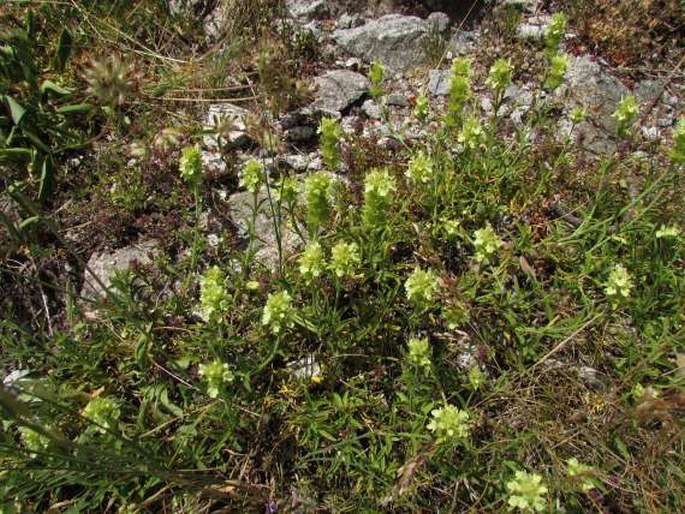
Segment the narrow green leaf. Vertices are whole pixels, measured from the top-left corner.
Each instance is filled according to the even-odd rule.
[[[53,65],[56,71],[60,72],[64,71],[71,52],[73,41],[73,37],[66,27],[63,29],[60,35],[56,51]]]
[[[11,161],[13,162],[31,159],[33,155],[33,151],[28,148],[4,148],[0,150],[0,162],[6,162]]]
[[[53,187],[55,167],[51,156],[47,156],[42,166],[38,199],[40,203],[43,203],[47,198]]]
[[[40,150],[46,153],[50,153],[50,147],[44,143],[33,131],[24,128],[23,131],[24,135]]]
[[[84,113],[89,112],[93,109],[93,105],[85,103],[80,104],[71,104],[62,106],[56,109],[56,113],[63,114]]]

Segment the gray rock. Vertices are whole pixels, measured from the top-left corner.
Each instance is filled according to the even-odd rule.
[[[566,84],[563,88],[570,98],[567,105],[569,111],[576,106],[582,106],[587,109],[589,121],[579,125],[574,131],[583,135],[583,143],[585,148],[597,153],[613,152],[615,148],[614,135],[617,127],[615,119],[611,116],[621,98],[629,93],[628,88],[606,70],[586,56],[572,58],[566,76]]]
[[[544,39],[547,30],[551,19],[551,17],[547,15],[543,15],[539,16],[530,17],[527,21],[520,24],[517,28],[517,37],[522,40],[531,41],[540,41]]]
[[[159,244],[157,240],[152,239],[110,252],[100,253],[93,253],[88,262],[88,269],[85,273],[81,296],[91,299],[105,298],[116,274],[126,272],[136,262],[143,265],[151,263],[151,257],[157,253]],[[92,274],[98,277],[100,282],[95,279]]]
[[[316,83],[318,87],[314,101],[310,106],[326,113],[339,113],[345,110],[358,100],[368,91],[370,84],[366,77],[358,73],[347,70],[334,70],[327,72],[323,75],[316,78]]]
[[[253,143],[252,138],[247,134],[245,120],[250,111],[228,103],[219,103],[210,105],[206,118],[205,125],[205,129],[215,131],[211,134],[208,134],[203,137],[203,142],[206,148],[210,150],[218,150],[220,145],[218,139],[221,138],[221,145],[224,149],[229,150],[246,147]]]
[[[664,85],[662,80],[644,80],[636,83],[634,90],[634,94],[639,104],[642,105],[653,102],[662,94]]]
[[[303,20],[322,19],[330,14],[328,3],[326,0],[286,0],[285,2],[286,8],[290,16],[298,20]]]
[[[310,126],[297,126],[290,129],[286,132],[285,137],[286,141],[292,143],[302,143],[310,141],[317,137],[317,128]]]
[[[535,12],[537,8],[538,0],[504,0],[504,5],[508,7],[512,7],[517,8],[524,12],[533,13]]]
[[[217,151],[210,151],[204,150],[201,152],[201,156],[203,168],[204,173],[214,174],[218,174],[220,175],[226,172],[227,167],[226,163],[222,157],[221,153]]]
[[[471,31],[458,30],[453,33],[446,46],[446,51],[453,56],[463,56],[474,52],[479,42],[479,37],[477,32]]]
[[[334,31],[333,36],[338,45],[348,52],[369,61],[379,61],[392,71],[403,72],[415,67],[425,62],[427,55],[425,46],[428,30],[428,26],[425,21],[417,17],[394,14],[389,14],[356,28],[338,30]]]
[[[448,15],[442,12],[433,12],[427,17],[426,21],[430,30],[432,30],[438,33],[442,33],[446,31],[449,27],[450,23],[450,19]]]
[[[281,219],[280,223],[274,219],[266,187],[262,187],[256,197],[250,192],[239,192],[231,195],[227,200],[228,208],[231,219],[238,229],[240,236],[245,239],[249,238],[250,228],[253,218],[253,212],[257,209],[253,227],[255,239],[254,243],[256,251],[255,256],[256,261],[268,267],[275,267],[278,263],[278,240],[276,236],[276,227],[280,228],[282,247],[284,256],[292,255],[301,242],[296,233],[287,226],[286,219]]]
[[[323,168],[322,162],[320,157],[317,152],[313,152],[307,155],[294,154],[284,156],[284,163],[296,172],[317,171]]]
[[[434,69],[429,71],[429,80],[428,89],[429,93],[435,96],[444,96],[448,95],[451,81],[450,79],[451,75],[451,70],[447,69],[443,70]]]
[[[373,99],[367,99],[362,106],[362,111],[371,119],[381,119],[382,117],[380,108]]]
[[[322,376],[323,368],[321,364],[318,361],[315,355],[310,354],[305,357],[296,361],[287,364],[286,368],[293,378],[300,380],[311,380]]]
[[[355,28],[360,26],[364,24],[364,19],[360,16],[355,14],[351,15],[347,13],[343,13],[339,18],[336,24],[335,29],[346,29]]]
[[[387,105],[397,107],[407,107],[409,104],[407,99],[405,95],[396,93],[396,94],[389,94],[386,100]]]

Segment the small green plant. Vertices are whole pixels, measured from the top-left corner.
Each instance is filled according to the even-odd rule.
[[[93,429],[96,432],[104,433],[115,430],[117,428],[120,415],[120,410],[117,404],[113,400],[97,396],[90,400],[82,412],[83,416],[94,424]]]
[[[206,364],[200,364],[198,370],[199,375],[207,382],[207,393],[210,398],[216,398],[219,394],[225,385],[231,383],[234,379],[234,375],[230,370],[228,364],[218,360],[214,360],[213,362]]]
[[[505,485],[509,493],[508,504],[512,509],[517,509],[521,512],[544,512],[547,508],[547,503],[544,496],[548,492],[548,488],[544,484],[540,475],[523,471],[516,471],[514,478]]]
[[[464,122],[462,129],[459,133],[458,137],[458,141],[464,145],[468,150],[477,150],[481,145],[484,138],[484,133],[480,121],[476,115],[471,115]]]
[[[472,425],[469,413],[454,406],[449,404],[444,407],[432,410],[431,413],[432,419],[426,427],[435,434],[437,444],[459,444],[465,442],[469,437]]]
[[[262,163],[254,159],[251,159],[244,165],[241,176],[240,182],[240,186],[253,193],[256,194],[264,182],[264,167]]]
[[[229,304],[229,296],[224,284],[225,280],[225,274],[218,267],[214,266],[206,271],[200,280],[200,286],[201,290],[200,297],[200,307],[202,315],[205,321],[210,322],[216,322],[221,320],[227,311]]]
[[[513,66],[509,59],[500,58],[491,66],[486,82],[497,94],[501,94],[510,84],[512,80]]]
[[[678,123],[673,135],[673,143],[669,155],[672,161],[677,164],[681,164],[685,163],[685,118],[681,118]]]
[[[438,288],[438,278],[432,270],[423,270],[417,267],[408,278],[405,283],[405,289],[408,300],[417,305],[431,305],[434,301]]]
[[[323,162],[330,171],[336,171],[340,164],[340,146],[343,133],[339,121],[333,118],[325,118],[321,119],[318,129],[320,136],[320,145]]]
[[[486,264],[496,255],[500,247],[502,247],[504,243],[489,223],[484,228],[476,230],[474,233],[474,246],[476,251],[475,256],[476,261]]]
[[[545,86],[552,90],[556,89],[563,83],[570,61],[567,55],[558,53],[552,56],[550,60],[550,65],[547,77],[545,81]]]
[[[450,85],[448,93],[447,118],[448,125],[452,127],[457,127],[461,124],[464,108],[467,102],[471,98],[472,92],[471,80],[472,68],[472,60],[465,58],[457,58],[453,60],[451,70]]]
[[[576,457],[574,457],[567,460],[567,474],[574,482],[579,483],[582,491],[587,493],[596,487],[593,480],[594,469],[590,466],[580,463]]]
[[[28,427],[23,426],[18,428],[23,445],[30,451],[30,457],[35,458],[40,454],[46,451],[49,447],[51,443],[50,439],[46,436]],[[49,430],[49,427],[45,428]]]
[[[299,270],[303,277],[309,282],[317,278],[322,275],[326,268],[326,263],[323,250],[319,242],[316,241],[309,244],[302,253],[299,259]]]
[[[405,175],[415,184],[426,184],[433,180],[434,174],[432,159],[422,151],[412,157]]]
[[[416,101],[413,112],[414,116],[421,122],[425,122],[427,120],[430,113],[430,105],[428,97],[424,94],[421,94],[416,97]]]
[[[282,333],[284,329],[293,327],[295,321],[296,313],[292,303],[292,299],[290,295],[286,290],[281,292],[269,294],[267,300],[266,304],[263,309],[262,320],[262,324],[269,327],[272,333],[276,335]]]
[[[350,243],[343,241],[339,241],[331,250],[331,257],[329,267],[338,278],[351,278],[355,277],[359,270],[361,263],[361,257],[358,245],[355,243]]]
[[[388,169],[383,169],[379,170],[374,170],[367,174],[364,180],[364,200],[362,212],[362,220],[365,226],[381,226],[388,220],[388,213],[391,208],[392,202],[392,197],[397,188],[395,178],[389,173]]]
[[[427,338],[421,338],[411,337],[407,344],[408,349],[407,358],[410,363],[419,368],[430,368],[431,364],[431,351],[430,344]]]
[[[632,278],[624,266],[620,264],[616,264],[608,275],[604,290],[608,298],[615,304],[621,303],[629,298],[634,285]]]
[[[182,179],[190,186],[194,188],[198,187],[202,180],[203,168],[200,150],[198,146],[190,146],[182,149],[179,161],[179,169]]]
[[[639,114],[639,105],[634,95],[628,95],[621,98],[617,107],[612,116],[617,122],[617,132],[620,136],[624,136],[632,123],[637,117]]]
[[[548,50],[552,53],[556,53],[558,50],[565,34],[566,28],[566,17],[562,12],[558,12],[553,15],[551,19],[545,35],[545,42]]]
[[[311,229],[315,231],[329,220],[332,211],[331,200],[333,185],[333,181],[330,175],[325,172],[317,172],[307,177],[304,182],[304,193],[307,210],[307,221]]]
[[[569,119],[572,123],[576,125],[582,123],[586,120],[587,116],[587,110],[582,107],[574,107],[569,114]]]
[[[369,92],[373,98],[379,98],[383,93],[383,89],[382,84],[385,78],[385,68],[381,62],[375,61],[370,64],[368,75],[368,78],[371,83],[371,88],[370,86]]]

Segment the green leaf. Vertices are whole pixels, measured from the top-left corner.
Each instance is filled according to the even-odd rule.
[[[51,156],[47,156],[44,161],[41,171],[40,185],[38,197],[39,202],[43,203],[52,190],[54,181],[54,174],[55,168],[53,160]]]
[[[9,95],[4,95],[4,99],[5,99],[9,107],[11,116],[13,121],[15,125],[19,125],[24,116],[26,112],[22,105]]]
[[[60,86],[49,80],[46,80],[41,84],[40,89],[41,93],[44,94],[49,91],[55,93],[59,95],[68,95],[72,93],[72,91],[64,88]]]
[[[90,112],[94,108],[92,104],[82,103],[80,104],[71,104],[62,106],[56,109],[56,113],[63,114],[83,113]]]
[[[31,159],[33,155],[33,151],[28,148],[5,148],[0,150],[0,162],[4,162],[13,161],[13,162]]]
[[[29,229],[40,222],[41,218],[40,216],[31,216],[21,221],[20,225],[19,223],[19,227],[20,233]]]
[[[73,41],[73,37],[67,28],[63,28],[62,32],[61,32],[55,54],[53,66],[56,71],[60,72],[64,71],[71,52]]]
[[[40,150],[45,153],[50,153],[50,149],[48,145],[47,145],[32,131],[25,128],[23,130],[24,135]]]

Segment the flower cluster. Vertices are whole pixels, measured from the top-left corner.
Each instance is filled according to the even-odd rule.
[[[23,426],[18,428],[23,444],[30,452],[30,458],[36,458],[37,454],[46,450],[50,444],[50,439],[46,436],[28,427]]]
[[[417,367],[427,368],[431,366],[431,351],[429,342],[427,338],[410,338],[407,344],[408,346],[408,360]]]
[[[229,302],[229,296],[224,286],[225,278],[224,272],[215,266],[206,270],[200,280],[200,310],[205,321],[210,322],[220,321],[227,310]]]
[[[685,118],[681,118],[679,121],[673,136],[673,144],[670,153],[670,157],[673,162],[679,164],[685,163]]]
[[[336,244],[331,250],[331,255],[330,268],[339,278],[348,277],[352,277],[356,274],[361,263],[361,257],[357,243],[349,243],[341,241]]]
[[[475,257],[477,262],[488,263],[490,258],[494,256],[499,248],[504,244],[502,240],[495,232],[491,225],[487,224],[484,228],[475,231],[474,234]]]
[[[471,428],[471,423],[469,413],[463,410],[458,409],[452,405],[446,405],[444,408],[431,410],[432,419],[427,426],[427,429],[435,433],[437,444],[450,443],[454,444],[462,442],[468,438]]]
[[[332,190],[332,178],[325,172],[318,172],[306,177],[304,184],[304,194],[307,207],[307,218],[308,222],[312,228],[316,228],[326,223],[330,217],[331,213],[331,209],[330,198]]]
[[[569,477],[577,481],[580,481],[581,488],[583,492],[588,492],[594,488],[595,486],[592,479],[592,474],[594,473],[594,469],[590,466],[580,463],[577,458],[574,457],[567,460],[567,473]]]
[[[369,92],[374,99],[382,95],[383,91],[382,84],[384,80],[385,76],[385,69],[382,63],[375,61],[370,64],[368,75],[368,78],[371,83],[371,88],[370,86]]]
[[[471,96],[471,73],[472,63],[470,59],[464,58],[455,58],[452,63],[450,85],[448,93],[448,108],[449,120],[461,120],[463,109],[466,102]]]
[[[264,180],[264,167],[262,163],[254,159],[250,159],[243,168],[239,185],[244,188],[253,193],[257,193],[259,190]]]
[[[340,143],[342,136],[342,130],[338,121],[333,118],[322,118],[317,131],[320,135],[321,153],[324,163],[330,171],[334,171],[338,168],[340,161]]]
[[[365,225],[380,225],[386,218],[391,205],[392,194],[396,191],[396,182],[394,178],[386,168],[381,170],[374,170],[367,174],[364,180],[364,201],[362,211],[362,220]]]
[[[430,112],[430,106],[429,101],[427,96],[421,93],[416,99],[415,107],[413,112],[415,117],[422,122],[426,121]]]
[[[680,230],[677,226],[672,226],[666,227],[663,223],[657,231],[656,230],[655,236],[657,239],[668,238],[677,238],[680,234]]]
[[[438,288],[438,281],[436,276],[432,270],[423,270],[416,268],[408,278],[405,283],[405,289],[408,299],[418,305],[423,305],[431,303]]]
[[[469,385],[474,391],[480,389],[486,381],[486,377],[482,370],[476,365],[471,367],[468,374]]]
[[[621,300],[627,299],[630,295],[631,290],[634,286],[632,279],[626,268],[617,263],[609,274],[604,290],[607,296],[615,303]]]
[[[545,85],[552,90],[556,89],[563,83],[569,64],[569,57],[564,54],[556,54],[551,57],[549,73],[545,82]]]
[[[497,92],[501,92],[505,90],[512,80],[513,66],[508,59],[500,58],[490,68],[486,83]]]
[[[305,278],[308,281],[318,277],[324,272],[326,265],[324,254],[322,249],[320,243],[315,241],[309,244],[302,253],[299,259],[299,266],[300,272]]]
[[[546,503],[544,496],[548,490],[546,486],[542,482],[542,477],[538,474],[521,471],[517,471],[514,478],[505,484],[510,494],[508,501],[508,505],[513,508],[517,508],[523,512],[543,512],[546,508]]]
[[[483,130],[479,119],[474,115],[465,120],[463,127],[458,136],[458,141],[463,144],[467,148],[473,150],[479,147],[483,139]]]
[[[621,135],[625,134],[627,128],[635,119],[639,114],[639,105],[634,95],[627,95],[622,98],[612,116],[617,120],[618,124],[617,130],[620,136]]]
[[[280,334],[284,328],[290,328],[294,326],[295,316],[295,310],[293,306],[291,297],[287,291],[283,291],[277,293],[269,294],[267,300],[266,304],[263,310],[262,320],[262,324],[270,327],[273,334]]]
[[[233,374],[229,369],[229,365],[219,360],[215,360],[208,364],[200,364],[199,369],[199,374],[207,383],[207,393],[210,398],[216,398],[224,384],[232,382],[234,378]]]
[[[569,118],[572,123],[577,125],[585,121],[587,117],[587,110],[582,107],[574,107],[569,114]]]
[[[274,197],[276,201],[286,205],[294,205],[296,201],[300,183],[296,177],[282,177],[278,182],[273,190]]]
[[[547,48],[552,52],[556,52],[558,49],[564,36],[566,28],[566,18],[564,14],[559,12],[554,14],[551,19],[545,35],[545,40]]]
[[[179,164],[179,169],[182,179],[191,186],[197,186],[202,178],[202,162],[200,150],[197,146],[190,146],[182,149]]]
[[[102,433],[112,430],[117,426],[120,414],[120,410],[114,401],[100,397],[92,398],[82,411],[83,417],[93,422],[95,431]]]
[[[406,175],[412,182],[417,183],[425,184],[431,181],[434,176],[432,159],[423,152],[418,152],[411,160],[407,170]]]

